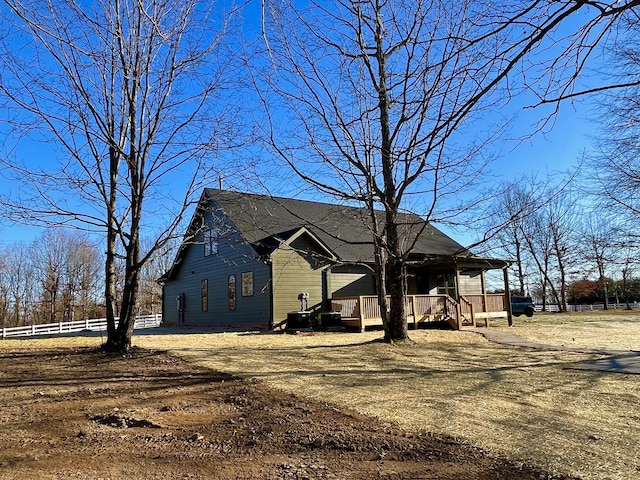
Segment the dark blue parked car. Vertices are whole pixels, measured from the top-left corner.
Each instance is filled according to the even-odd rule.
[[[517,317],[524,313],[528,317],[532,317],[535,311],[535,307],[531,297],[521,297],[511,297],[511,304],[512,314]]]

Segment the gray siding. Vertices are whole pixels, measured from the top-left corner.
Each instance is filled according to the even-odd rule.
[[[329,293],[331,297],[346,297],[364,295],[371,295],[375,294],[374,278],[371,270],[363,266],[338,266],[331,269],[328,280],[329,285]]]
[[[477,272],[473,273],[465,273],[460,275],[460,280],[459,291],[460,295],[478,295],[482,294],[482,287],[481,272]]]
[[[258,326],[267,329],[270,319],[271,295],[269,266],[258,260],[252,247],[245,242],[228,225],[220,234],[217,254],[205,256],[202,236],[186,248],[172,280],[166,282],[163,291],[163,321],[167,324],[178,324],[177,295],[184,294],[185,300],[184,324],[195,325],[238,328]],[[244,297],[242,293],[242,272],[253,272],[254,276],[253,295]],[[228,281],[229,275],[236,275],[236,311],[229,310]],[[208,280],[208,310],[203,313],[201,305],[201,283],[204,279]],[[209,217],[206,224],[211,225],[213,218]]]

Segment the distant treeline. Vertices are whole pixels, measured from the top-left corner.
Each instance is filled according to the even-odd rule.
[[[0,248],[0,327],[8,327],[98,318],[105,317],[103,298],[104,294],[103,256],[99,245],[82,232],[62,230],[48,230],[31,243],[16,243]],[[153,263],[145,269],[140,288],[139,315],[159,313],[161,309],[161,287],[155,282],[163,272],[155,272]],[[115,295],[120,296],[121,292],[118,288]],[[116,272],[121,276],[123,272]]]

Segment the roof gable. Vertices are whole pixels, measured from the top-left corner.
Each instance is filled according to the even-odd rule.
[[[294,241],[302,236],[306,236],[312,240],[318,247],[324,256],[332,260],[337,260],[336,256],[327,245],[305,227],[299,227],[284,232],[280,232],[270,236],[262,238],[255,242],[250,243],[258,255],[263,256],[267,256],[282,245],[291,245]]]

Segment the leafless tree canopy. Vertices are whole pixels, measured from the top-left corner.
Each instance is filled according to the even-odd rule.
[[[405,210],[420,214],[426,221],[460,222],[480,201],[469,192],[484,179],[486,163],[491,160],[484,147],[500,135],[504,125],[499,118],[487,125],[482,114],[499,111],[513,96],[525,91],[536,96],[532,104],[554,104],[578,95],[622,85],[637,85],[637,78],[609,84],[585,85],[577,82],[592,57],[636,25],[640,0],[612,1],[539,0],[535,1],[347,0],[296,2],[261,0],[261,51],[247,49],[251,75],[265,116],[257,121],[268,147],[308,184],[343,201],[369,207],[372,239],[376,249],[381,311],[387,313],[385,281],[389,278],[390,317],[384,321],[386,339],[406,339],[403,294],[406,262],[414,243],[400,234],[399,214]],[[1,198],[6,213],[17,220],[77,225],[102,231],[106,236],[105,292],[111,349],[128,349],[142,267],[171,237],[192,197],[216,170],[210,156],[235,143],[244,126],[228,93],[234,88],[225,75],[237,60],[234,50],[220,51],[229,16],[198,0],[99,0],[87,3],[76,0],[4,0],[1,5],[0,92],[9,132],[17,150],[2,161],[30,189],[27,194]],[[17,162],[22,139],[41,139],[47,146],[44,154],[62,162]],[[124,264],[119,331],[113,325],[117,256]],[[158,231],[157,241],[142,249],[140,239],[143,227]],[[149,225],[150,219],[165,218],[166,223]],[[373,210],[384,210],[383,221]]]
[[[101,282],[100,255],[98,249],[86,235],[62,230],[47,230],[30,244],[16,243],[0,249],[0,296],[0,326],[5,327],[69,321],[104,316],[104,307],[100,307],[100,287]]]
[[[639,277],[634,253],[638,244],[634,241],[633,224],[625,221],[625,217],[599,203],[595,192],[586,189],[578,182],[592,173],[584,169],[580,174],[557,179],[555,184],[549,179],[544,180],[522,177],[502,185],[503,193],[494,200],[490,216],[493,222],[486,229],[496,231],[487,244],[490,254],[512,259],[512,291],[531,296],[544,308],[551,303],[562,309],[577,298],[594,297],[607,308],[614,295],[618,301],[622,298],[638,298],[638,292],[633,279]]]
[[[387,217],[380,225],[371,214],[372,234],[379,256],[378,264],[381,311],[386,312],[384,279],[388,278],[390,294],[390,319],[384,319],[386,339],[406,339],[402,294],[404,264],[413,245],[398,235],[398,213],[408,209],[430,220],[454,222],[473,209],[477,201],[469,192],[483,177],[487,159],[483,147],[500,133],[502,124],[488,125],[478,122],[482,113],[507,105],[511,97],[525,90],[538,96],[536,103],[553,103],[578,94],[573,87],[591,55],[607,42],[609,33],[637,16],[638,1],[616,2],[537,1],[451,2],[428,0],[406,1],[336,1],[330,3],[310,1],[302,8],[293,3],[263,2],[269,8],[264,31],[267,59],[256,76],[256,85],[264,104],[267,117],[265,133],[273,150],[307,183],[340,199],[383,209]]]
[[[609,63],[612,67],[608,72],[609,81],[631,85],[621,89],[610,92],[597,98],[597,103],[600,108],[600,123],[602,127],[597,134],[596,149],[591,158],[591,172],[595,181],[592,186],[600,198],[602,206],[611,212],[625,217],[635,223],[640,216],[640,144],[638,140],[640,133],[640,43],[637,38],[640,31],[638,24],[630,25],[630,31],[624,40],[617,43],[613,52],[613,58],[609,58]]]
[[[110,321],[108,348],[127,349],[130,344],[140,269],[171,236],[196,193],[212,179],[217,167],[212,157],[238,140],[241,123],[231,124],[231,95],[222,103],[217,101],[227,86],[225,76],[232,57],[218,56],[229,15],[214,11],[208,2],[193,0],[125,0],[86,2],[63,0],[55,3],[44,0],[8,0],[2,3],[3,33],[0,54],[3,69],[0,91],[14,139],[40,139],[47,143],[47,161],[4,159],[14,176],[31,189],[28,194],[2,198],[6,212],[14,218],[33,223],[59,223],[97,230],[106,234],[106,292],[107,316]],[[123,300],[119,310],[120,326],[117,333],[113,325],[114,313],[116,252],[124,257]],[[141,251],[140,234],[142,228],[159,233],[147,250]]]
[[[221,148],[232,144],[231,127],[225,114],[231,106],[217,102],[224,89],[224,66],[216,58],[226,19],[221,15],[216,23],[207,7],[195,1],[135,1],[93,2],[90,6],[70,0],[55,3],[30,0],[4,3],[3,12],[6,29],[2,39],[3,70],[1,88],[13,136],[43,142],[46,148],[44,161],[38,163],[11,157],[2,160],[28,179],[35,193],[18,199],[4,199],[7,204],[20,203],[14,213],[23,212],[31,223],[40,219],[96,227],[103,231],[111,220],[115,221],[117,229],[127,229],[131,216],[131,205],[142,192],[149,198],[163,201],[146,204],[144,212],[162,215],[165,220],[175,218],[175,210],[201,188],[203,180],[216,168],[210,157]],[[107,220],[105,205],[110,204],[112,194],[118,196],[113,218]],[[181,189],[172,189],[171,181],[179,175]],[[118,183],[116,192],[110,191],[112,174]],[[73,188],[74,195],[57,195]]]

